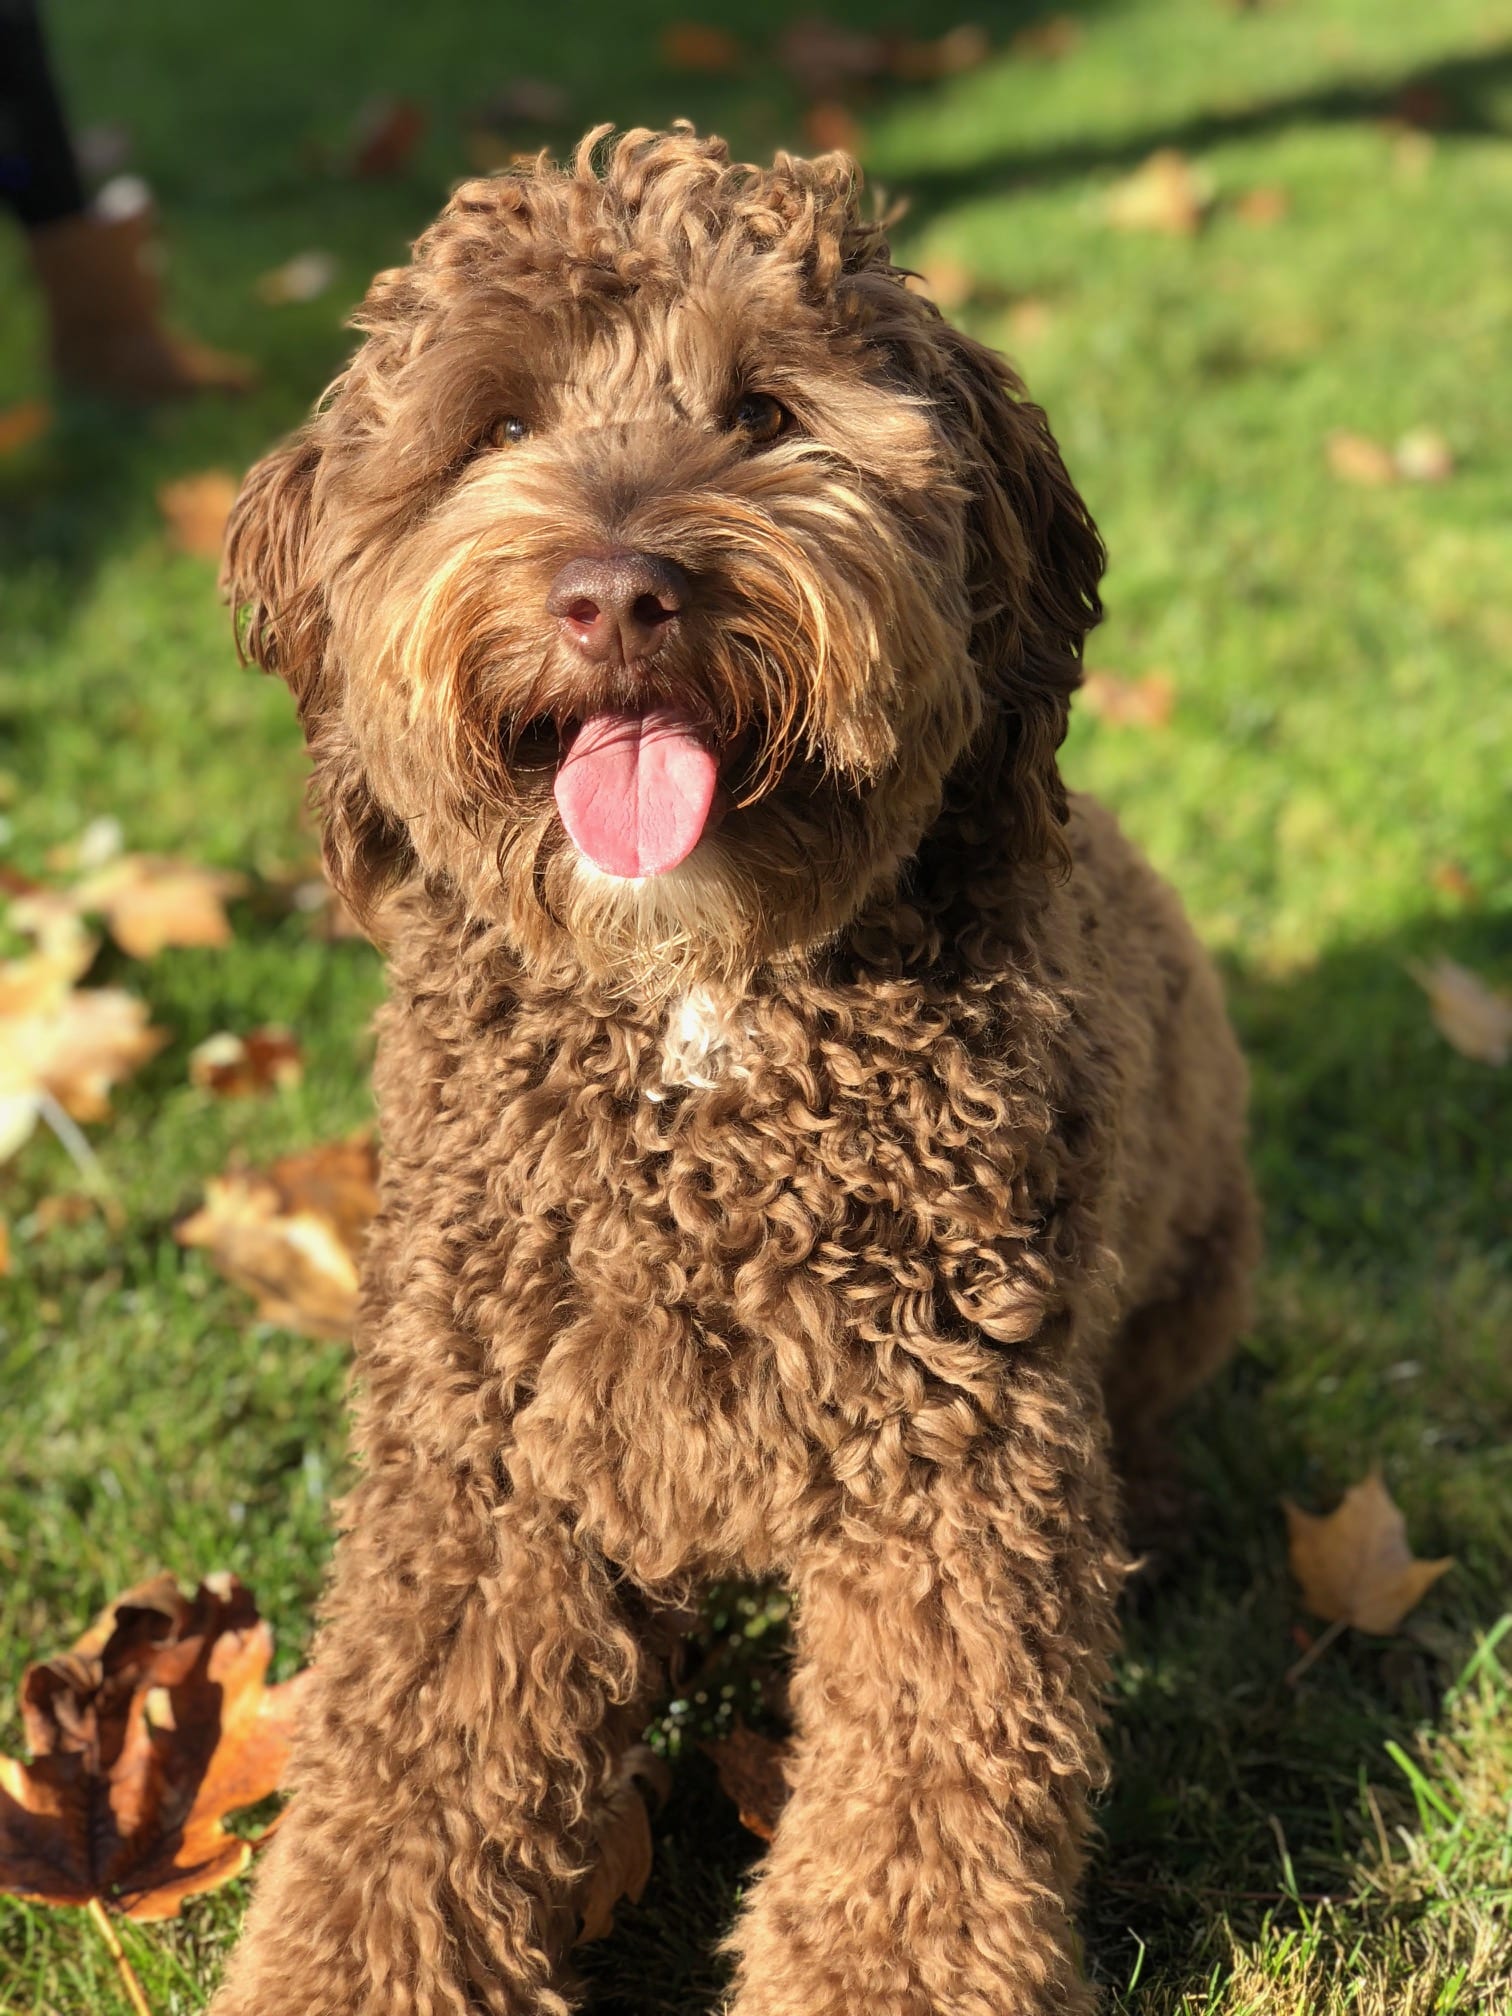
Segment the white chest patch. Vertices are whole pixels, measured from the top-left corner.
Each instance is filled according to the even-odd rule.
[[[695,987],[670,1004],[661,1052],[662,1088],[685,1086],[710,1089],[726,1074],[746,1075],[740,1056],[749,1032],[738,1019],[735,1003],[719,1000],[709,988]],[[654,1100],[664,1096],[663,1090],[651,1089],[646,1096]]]

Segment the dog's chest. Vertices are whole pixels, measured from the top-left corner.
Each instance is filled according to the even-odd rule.
[[[497,1215],[494,1276],[475,1262],[458,1294],[501,1382],[512,1460],[585,1518],[606,1552],[649,1584],[692,1570],[777,1567],[840,1489],[882,1465],[901,1489],[909,1464],[927,1460],[942,1437],[958,1442],[963,1405],[988,1417],[1002,1366],[996,1344],[1032,1333],[1045,1303],[1044,1275],[1029,1253],[1045,1122],[1014,1089],[1011,1074],[940,1031],[939,1018],[816,1026],[789,1012],[691,997],[641,1044],[603,1026],[554,1043],[549,1065],[501,1116],[483,1185]]]

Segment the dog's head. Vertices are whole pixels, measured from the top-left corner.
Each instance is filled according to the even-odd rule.
[[[1053,861],[1065,808],[1055,762],[1086,631],[1097,618],[1101,546],[1040,413],[1001,359],[947,325],[892,265],[883,228],[861,217],[851,163],[780,156],[769,171],[731,164],[724,144],[681,130],[585,140],[570,170],[541,163],[461,187],[405,267],[378,276],[356,321],[366,340],[303,430],[251,472],[229,524],[226,577],[247,654],[293,687],[315,759],[332,878],[360,911],[395,879],[418,873],[454,886],[474,914],[500,922],[529,966],[653,992],[800,954],[844,926],[914,853],[963,764],[999,804],[1006,844],[1026,860]]]

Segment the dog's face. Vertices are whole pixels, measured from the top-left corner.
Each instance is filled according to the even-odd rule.
[[[1000,799],[1005,843],[1038,860],[1054,854],[1063,807],[1055,764],[1084,634],[1096,617],[1101,548],[1040,415],[994,356],[947,326],[891,265],[881,227],[861,221],[848,161],[779,159],[770,172],[732,166],[721,142],[631,133],[598,162],[587,142],[569,171],[545,165],[462,186],[407,267],[378,276],[357,321],[367,339],[303,431],[251,473],[232,518],[225,571],[250,654],[293,686],[315,758],[332,877],[360,910],[391,880],[416,873],[450,885],[538,971],[651,993],[801,955],[844,926],[911,856],[964,764]]]

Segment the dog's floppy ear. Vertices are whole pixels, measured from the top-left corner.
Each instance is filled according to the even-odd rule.
[[[321,584],[310,558],[321,447],[308,427],[259,462],[247,476],[227,522],[220,587],[231,604],[240,657],[282,677],[293,692],[314,765],[314,787],[322,818],[323,848],[329,878],[358,917],[367,920],[384,890],[407,873],[412,857],[405,831],[380,807],[354,748],[343,710],[339,671],[331,661],[329,621]]]
[[[968,494],[968,577],[974,612],[974,654],[987,685],[990,726],[979,773],[981,786],[1010,799],[1022,849],[1040,859],[1065,859],[1062,828],[1068,810],[1055,756],[1067,729],[1070,697],[1080,681],[1083,641],[1102,615],[1098,588],[1106,557],[1101,539],[1065,468],[1043,411],[1024,397],[1022,385],[1003,358],[947,323],[936,334],[943,351],[944,383],[936,392],[937,405],[954,440]]]

